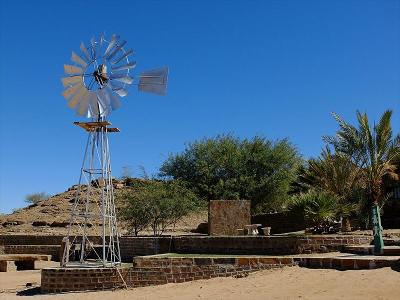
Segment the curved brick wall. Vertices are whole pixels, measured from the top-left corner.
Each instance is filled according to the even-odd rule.
[[[42,269],[41,278],[41,291],[44,293],[54,293],[74,291],[80,291],[110,289],[127,286],[134,287],[191,281],[201,279],[208,279],[216,277],[243,276],[248,273],[259,270],[279,267],[284,266],[291,266],[295,264],[294,258],[243,257],[219,258],[195,257],[189,258],[169,257],[138,257],[134,259],[133,267],[129,268],[90,268],[86,269],[78,268],[52,268]]]

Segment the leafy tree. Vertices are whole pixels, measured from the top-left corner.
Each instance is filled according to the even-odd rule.
[[[367,114],[363,114],[357,111],[358,128],[348,123],[336,114],[333,115],[339,125],[339,130],[335,136],[331,137],[325,137],[325,141],[332,145],[337,153],[348,156],[354,164],[363,170],[361,173],[365,188],[366,197],[368,201],[367,205],[372,208],[372,214],[379,226],[374,226],[374,241],[376,250],[380,251],[383,245],[382,232],[380,228],[380,221],[379,206],[383,205],[387,195],[384,186],[384,178],[388,177],[394,180],[399,180],[399,176],[396,170],[396,162],[398,162],[400,155],[400,136],[393,137],[391,122],[392,111],[388,110],[383,113],[377,125],[371,126]]]
[[[147,227],[151,227],[154,235],[161,235],[167,227],[174,226],[183,217],[193,211],[198,207],[198,200],[195,194],[191,191],[183,186],[180,182],[174,181],[165,181],[149,180],[144,184],[139,184],[119,194],[118,201],[122,201],[126,204],[122,210],[122,215],[135,235]]]
[[[292,197],[291,201],[289,202],[288,209],[292,211],[304,214],[306,220],[311,223],[315,226],[323,226],[337,220],[340,210],[340,206],[339,199],[331,193],[319,190],[312,189],[305,193],[301,193]]]
[[[141,192],[142,191],[126,190],[117,193],[116,200],[120,202],[124,202],[123,209],[121,209],[120,214],[127,224],[130,231],[136,236],[149,225],[150,219],[150,202],[141,194],[137,194]]]
[[[182,153],[170,156],[162,165],[160,175],[164,177],[182,180],[200,197],[207,200],[216,199],[251,199],[253,212],[256,213],[280,210],[288,198],[288,193],[291,182],[295,179],[296,171],[301,162],[299,155],[294,146],[286,139],[273,142],[261,137],[241,140],[230,135],[224,135],[213,138],[208,138],[190,143]]]
[[[364,185],[362,181],[362,170],[358,167],[346,156],[338,154],[332,154],[330,149],[326,147],[318,158],[309,160],[307,166],[302,169],[295,184],[295,188],[299,191],[307,191],[311,189],[327,192],[336,197],[338,201],[338,213],[342,222],[342,230],[347,231],[351,230],[348,217],[352,214],[360,211],[360,200],[363,199],[362,192]]]
[[[44,192],[38,192],[40,193],[35,193],[26,195],[25,198],[25,202],[27,202],[33,204],[37,204],[39,202],[46,200],[51,196],[49,195]]]

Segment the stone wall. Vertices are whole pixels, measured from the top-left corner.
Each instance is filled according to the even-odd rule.
[[[120,238],[121,256],[123,262],[130,262],[134,256],[159,254],[171,252],[182,253],[204,253],[227,254],[281,254],[279,255],[318,252],[325,252],[341,250],[345,245],[351,245],[370,244],[371,238],[367,236],[337,235],[301,235],[299,236],[193,236],[139,237],[125,236]],[[7,250],[10,255],[12,251],[34,251],[36,250],[20,244],[26,240],[25,236],[8,236],[9,240],[0,235],[4,246],[11,245]],[[45,246],[55,237],[49,237],[49,241],[44,237],[38,237],[30,242],[44,242],[43,247],[35,248],[43,254],[55,255],[55,248],[50,246]],[[58,237],[61,244],[62,237]]]
[[[121,258],[123,262],[131,262],[133,256],[139,256],[159,254],[171,252],[174,252],[173,243],[173,237],[169,236],[153,237],[141,237],[125,236],[120,238],[120,242]]]
[[[228,277],[232,276],[237,277],[245,276],[247,273],[263,269],[274,268],[287,265],[290,266],[294,264],[293,258],[268,258],[254,257],[248,258],[244,257],[236,258],[218,258],[196,257],[191,258],[167,257],[138,257],[134,259],[133,268],[121,268],[117,269],[105,268],[87,269],[69,268],[65,269],[55,268],[42,269],[41,290],[44,293],[54,293],[74,291],[80,291],[110,289],[122,287],[138,287],[171,283],[177,283],[202,279],[206,279],[218,277]]]
[[[0,245],[60,245],[62,240],[64,236],[56,235],[13,235],[9,234],[11,235],[0,235]]]
[[[305,215],[288,211],[286,212],[275,213],[267,214],[261,214],[252,216],[251,221],[254,224],[262,224],[263,227],[271,227],[271,234],[276,234],[290,232],[300,231],[305,229],[307,224],[304,219],[304,216]]]
[[[210,200],[209,203],[208,217],[209,235],[238,235],[237,229],[243,229],[245,225],[249,225],[251,221],[250,208],[251,202],[248,200]]]
[[[6,245],[2,246],[4,254],[40,254],[51,255],[51,260],[55,261],[59,261],[60,257],[59,253],[60,249],[60,245]]]
[[[277,254],[284,255],[289,254],[312,253],[317,253],[335,251],[339,251],[346,245],[351,245],[370,244],[371,238],[367,236],[335,235],[314,235],[310,236],[275,236],[271,237],[263,236],[238,236],[234,237],[226,236],[213,237],[209,236],[199,236],[195,238],[188,236],[173,237],[174,252],[181,253],[204,253],[227,254],[260,254],[264,255]]]

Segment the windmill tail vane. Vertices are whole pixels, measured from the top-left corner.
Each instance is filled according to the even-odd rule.
[[[69,223],[67,236],[63,239],[62,267],[112,267],[121,264],[121,259],[119,243],[119,234],[116,214],[108,137],[108,133],[119,132],[118,128],[110,127],[111,123],[106,120],[111,112],[121,107],[121,98],[128,96],[128,87],[133,84],[137,85],[139,91],[162,95],[166,94],[168,75],[168,67],[163,67],[147,71],[143,71],[137,76],[138,82],[134,84],[135,78],[131,73],[136,67],[136,62],[130,59],[134,54],[133,50],[126,47],[127,42],[114,33],[108,40],[103,33],[99,38],[93,37],[87,45],[81,42],[79,54],[72,52],[71,58],[72,64],[64,64],[65,75],[61,80],[65,90],[61,93],[67,101],[67,105],[79,115],[92,119],[88,122],[73,122],[78,126],[85,130],[88,134],[78,185],[76,190]]]

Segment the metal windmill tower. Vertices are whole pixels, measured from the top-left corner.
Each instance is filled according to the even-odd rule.
[[[71,58],[73,65],[64,65],[66,76],[61,79],[65,89],[62,94],[68,102],[68,106],[76,111],[78,115],[89,118],[89,122],[74,122],[74,124],[84,129],[88,134],[78,185],[72,209],[68,230],[68,234],[63,243],[63,255],[61,265],[65,267],[115,266],[121,262],[118,231],[114,198],[108,135],[110,133],[119,132],[118,128],[110,127],[111,123],[107,119],[111,112],[121,106],[120,97],[124,97],[128,94],[127,86],[135,83],[140,91],[149,92],[165,96],[168,72],[166,67],[140,73],[136,84],[130,73],[136,66],[136,62],[129,60],[134,53],[132,49],[126,50],[126,40],[120,40],[119,36],[115,34],[108,40],[103,33],[99,38],[92,38],[88,46],[81,42],[79,55],[73,52]]]

